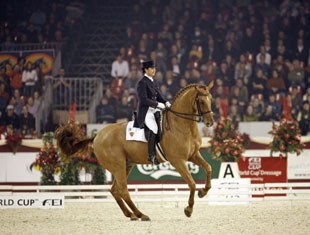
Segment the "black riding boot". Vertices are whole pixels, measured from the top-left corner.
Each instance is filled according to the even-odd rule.
[[[156,135],[150,130],[149,132],[148,149],[148,159],[151,163],[156,165],[160,164],[156,158],[156,150],[155,146],[156,142],[155,144]]]

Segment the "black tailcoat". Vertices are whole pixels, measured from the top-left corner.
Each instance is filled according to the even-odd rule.
[[[145,76],[138,82],[137,87],[138,101],[138,108],[137,119],[138,125],[140,128],[144,125],[145,117],[149,107],[156,108],[158,104],[158,102],[164,103],[165,105],[166,101],[161,95],[159,90],[151,80]]]

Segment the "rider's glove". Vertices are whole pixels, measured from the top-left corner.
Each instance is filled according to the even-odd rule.
[[[165,108],[166,108],[164,104],[159,102],[156,108],[163,110],[165,110]]]
[[[166,108],[170,108],[171,106],[171,104],[168,100],[165,104]]]

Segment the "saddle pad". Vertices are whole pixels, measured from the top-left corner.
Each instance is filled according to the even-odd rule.
[[[126,128],[126,140],[131,141],[136,141],[147,142],[146,138],[145,137],[144,129],[133,127],[134,121],[129,121]]]

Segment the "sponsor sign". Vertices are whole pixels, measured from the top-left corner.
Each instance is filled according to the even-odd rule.
[[[159,165],[146,164],[148,165],[137,165],[132,171],[128,178],[129,183],[135,182],[136,183],[147,181],[152,181],[156,182],[161,181],[184,181],[180,175],[175,169],[168,161]],[[206,174],[203,168],[198,166],[191,162],[187,162],[187,166],[192,176],[196,182],[200,181],[204,182],[206,178]],[[212,178],[217,178],[219,173],[220,165],[221,163],[218,161],[212,160],[210,155],[205,151],[201,151],[202,156],[209,162],[212,167]]]
[[[30,193],[26,193],[24,194],[23,193],[16,195],[4,196],[0,196],[0,209],[19,208],[30,208],[51,209],[63,209],[64,207],[64,195],[56,194],[47,194],[43,193],[37,194],[33,193],[29,194]]]
[[[287,182],[287,158],[273,157],[248,157],[244,159],[239,159],[238,163],[239,169],[239,173],[241,178],[251,178],[251,183],[261,183],[259,184],[268,183],[276,183]],[[285,194],[265,195],[266,196],[285,196]],[[272,189],[281,189],[277,187]],[[270,189],[272,188],[265,188]]]
[[[246,157],[248,158],[238,160],[239,171],[241,178],[251,178],[251,183],[264,183],[287,182],[287,159],[278,157]]]

